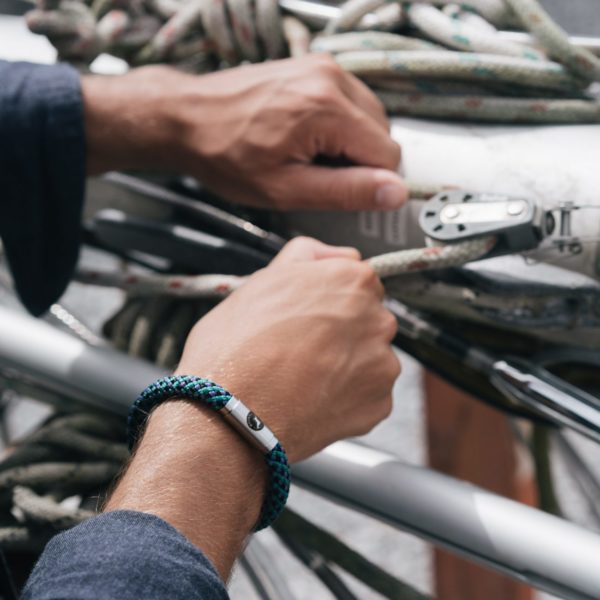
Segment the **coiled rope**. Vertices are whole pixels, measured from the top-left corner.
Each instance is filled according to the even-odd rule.
[[[46,542],[58,531],[72,526],[93,515],[106,488],[119,472],[128,456],[123,422],[105,415],[76,414],[54,416],[43,426],[11,449],[0,465],[0,549],[7,551],[41,552]],[[71,503],[67,499],[75,495],[83,497]]]
[[[97,514],[111,481],[121,468],[129,454],[124,437],[124,428],[122,422],[88,414],[53,417],[34,433],[13,446],[8,457],[0,463],[0,499],[2,503],[0,526],[0,553],[30,553],[32,563],[26,566],[21,559],[20,567],[28,570],[51,537]],[[421,593],[396,578],[370,561],[329,533],[287,508],[277,523],[276,532],[286,543],[293,539],[304,552],[317,553],[321,556],[323,565],[335,564],[387,598],[402,600],[430,600],[429,596]],[[26,573],[19,573],[15,579],[26,579]]]
[[[600,122],[600,104],[589,85],[600,80],[600,59],[585,48],[574,46],[564,31],[543,10],[537,0],[469,0],[459,5],[445,0],[428,0],[388,2],[384,0],[348,0],[326,26],[317,32],[297,17],[284,16],[275,0],[137,0],[125,3],[119,0],[38,0],[38,7],[26,16],[30,30],[48,36],[58,51],[60,59],[87,65],[103,51],[123,58],[132,65],[162,62],[195,72],[206,72],[247,61],[256,62],[312,52],[331,52],[342,67],[364,79],[380,97],[390,113],[439,118],[503,122],[551,122],[555,123]],[[511,25],[529,32],[535,41],[530,45],[507,40],[497,28]]]

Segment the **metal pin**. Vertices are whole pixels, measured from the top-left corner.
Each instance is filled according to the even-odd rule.
[[[450,206],[445,207],[443,211],[444,215],[447,219],[455,219],[460,215],[460,211],[458,207],[450,205]]]
[[[525,208],[525,204],[521,201],[513,201],[508,204],[507,208],[507,212],[509,216],[518,216],[523,213]]]

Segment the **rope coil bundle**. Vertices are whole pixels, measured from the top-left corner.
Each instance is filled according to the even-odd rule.
[[[296,17],[284,16],[275,0],[38,0],[38,8],[26,15],[30,30],[48,36],[58,50],[59,58],[88,66],[102,51],[122,57],[133,66],[161,62],[198,73],[240,64],[317,52],[330,52],[343,68],[363,78],[381,98],[389,112],[424,117],[502,122],[600,122],[600,105],[589,85],[600,80],[600,59],[584,47],[575,46],[535,0],[470,0],[459,5],[446,0],[419,0],[415,2],[376,0],[348,0],[320,31],[315,31]],[[496,28],[509,26],[530,32],[532,43],[514,42]]]
[[[14,446],[0,463],[0,549],[36,552],[41,551],[48,540],[58,531],[71,527],[95,514],[99,497],[121,469],[128,456],[127,448],[124,443],[124,429],[122,421],[110,417],[87,414],[59,415],[54,416],[39,429]],[[70,505],[62,501],[76,494],[90,500],[82,507]]]
[[[0,521],[0,560],[17,556],[19,561],[10,561],[11,571],[2,574],[14,582],[13,593],[6,598],[16,598],[19,585],[25,581],[39,554],[52,536],[96,515],[111,480],[120,470],[128,455],[121,422],[90,414],[77,414],[68,416],[55,416],[34,433],[12,446],[11,453],[0,462],[0,499],[3,509]],[[419,592],[376,565],[326,531],[286,508],[276,524],[276,534],[288,545],[294,544],[292,550],[295,555],[309,554],[321,558],[316,574],[328,588],[331,584],[330,565],[335,564],[387,598],[402,600],[430,600],[429,596]],[[344,597],[354,597],[349,590]],[[306,564],[307,568],[314,570],[313,564]],[[248,568],[242,558],[242,568]],[[75,493],[83,499],[74,498]]]

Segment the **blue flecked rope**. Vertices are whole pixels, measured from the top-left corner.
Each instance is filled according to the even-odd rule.
[[[130,452],[134,448],[146,423],[151,410],[163,402],[173,398],[185,398],[199,401],[216,411],[222,409],[232,397],[230,393],[220,386],[209,380],[193,376],[181,375],[163,377],[153,383],[144,390],[133,404],[129,412],[127,424],[127,436]],[[271,525],[282,511],[288,498],[291,479],[287,455],[279,442],[269,453],[265,454],[265,461],[269,469],[270,476],[267,493],[255,531],[263,529]]]

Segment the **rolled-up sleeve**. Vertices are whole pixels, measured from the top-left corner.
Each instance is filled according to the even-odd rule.
[[[58,535],[49,542],[24,589],[21,600],[138,600],[142,599],[163,600],[229,600],[226,588],[209,560],[180,533],[170,525],[156,516],[132,511],[116,511],[97,516],[66,532]]]
[[[68,65],[47,66],[0,61],[0,234],[18,294],[29,311],[37,315],[43,313],[64,291],[75,267],[80,241],[80,228],[85,178],[85,138],[79,73]]]

